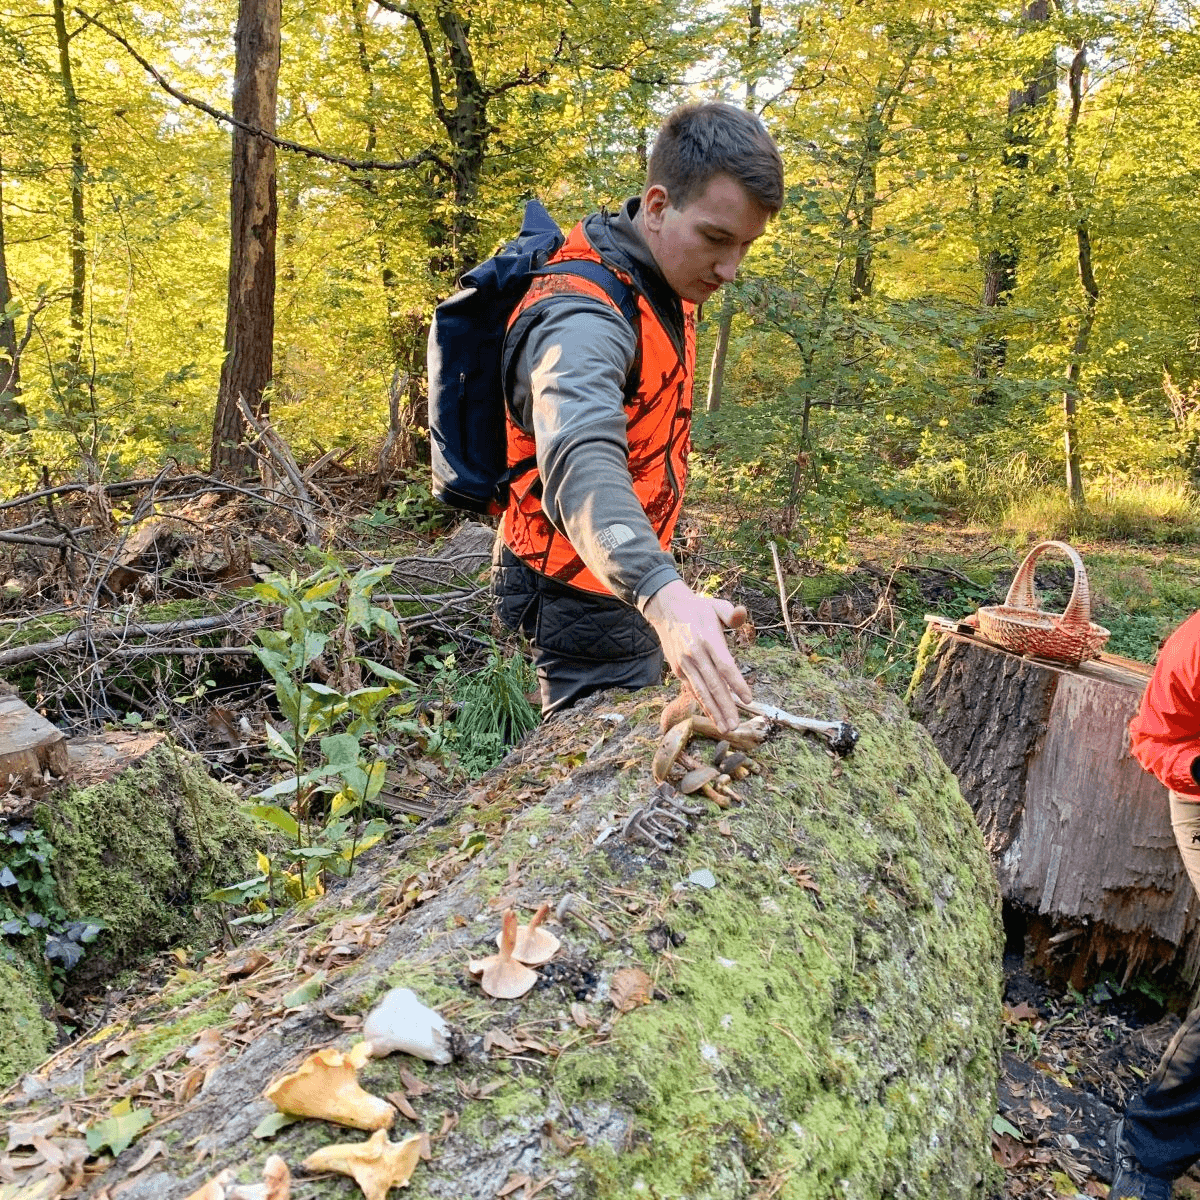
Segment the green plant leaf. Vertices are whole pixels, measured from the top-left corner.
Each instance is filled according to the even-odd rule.
[[[251,1136],[257,1139],[270,1139],[283,1129],[299,1121],[301,1118],[280,1111],[276,1111],[269,1114],[261,1120],[252,1132]]]
[[[366,667],[373,673],[385,680],[406,688],[414,688],[418,686],[409,678],[389,667],[376,661],[364,657],[360,657],[355,660]]]
[[[1023,1141],[1023,1135],[1019,1129],[997,1113],[993,1118],[992,1123],[992,1127],[993,1131],[999,1134],[1006,1134],[1014,1138],[1019,1141]]]
[[[268,747],[273,756],[293,764],[297,762],[295,749],[269,721],[265,721],[264,724],[266,732]]]
[[[357,764],[361,755],[361,747],[358,739],[352,735],[343,733],[323,737],[320,741],[321,749],[330,767],[336,768]]]
[[[115,1158],[124,1151],[144,1128],[152,1122],[154,1114],[148,1109],[133,1109],[130,1100],[126,1098],[118,1102],[111,1110],[108,1118],[94,1123],[85,1131],[88,1148],[95,1154],[107,1148]]]
[[[282,998],[282,1003],[285,1008],[297,1008],[312,1002],[320,996],[324,988],[327,973],[323,970],[319,970]]]
[[[246,811],[252,816],[278,828],[290,837],[296,837],[299,831],[299,827],[295,817],[284,809],[276,805],[270,804],[258,804],[248,806]]]

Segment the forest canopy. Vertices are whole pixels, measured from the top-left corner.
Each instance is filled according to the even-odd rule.
[[[277,201],[272,352],[265,395],[272,420],[302,461],[340,446],[370,449],[388,430],[390,388],[418,404],[429,314],[462,272],[516,232],[524,200],[539,196],[563,226],[640,190],[648,145],[663,114],[685,98],[720,98],[755,108],[780,143],[787,171],[786,207],[746,260],[739,283],[701,315],[700,408],[714,343],[724,326],[729,351],[697,437],[730,452],[732,486],[789,507],[835,482],[869,503],[982,503],[993,490],[1051,482],[1084,498],[1088,483],[1115,476],[1193,482],[1200,471],[1200,310],[1197,293],[1200,39],[1190,5],[1146,0],[1038,0],[1009,10],[961,0],[934,9],[908,0],[691,6],[591,0],[297,0],[280,11],[274,138]],[[71,6],[64,0],[6,0],[0,8],[0,396],[6,496],[51,478],[103,479],[207,462],[225,349],[230,261],[230,161],[238,23],[264,3]]]

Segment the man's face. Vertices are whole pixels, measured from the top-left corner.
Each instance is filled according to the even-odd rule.
[[[771,213],[730,176],[722,174],[713,177],[701,193],[693,197],[682,210],[672,206],[665,188],[658,184],[650,185],[644,195],[640,214],[645,237],[657,265],[673,290],[683,299],[699,304],[710,298],[725,283],[732,281],[750,245],[764,232]]]

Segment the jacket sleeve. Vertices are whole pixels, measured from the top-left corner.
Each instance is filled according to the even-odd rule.
[[[661,588],[679,577],[670,554],[664,551],[634,491],[628,467],[627,419],[622,391],[636,352],[636,335],[625,318],[602,302],[585,297],[562,296],[546,300],[517,353],[510,401],[524,428],[533,430],[539,474],[543,484],[542,508],[550,522],[567,537],[589,570],[620,600],[640,608]]]
[[[1200,787],[1193,773],[1194,764],[1200,756],[1200,614],[1196,614],[1183,624],[1165,643],[1137,715],[1130,724],[1131,751],[1144,768],[1153,774],[1167,787],[1183,796],[1200,800]]]

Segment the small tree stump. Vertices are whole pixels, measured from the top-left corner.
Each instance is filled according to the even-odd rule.
[[[1066,969],[1078,988],[1102,968],[1128,979],[1138,972],[1175,967],[1191,982],[1200,974],[1199,906],[1176,849],[1166,789],[1130,756],[1128,724],[1137,710],[1152,668],[1108,654],[1075,668],[1014,655],[974,635],[929,629],[923,641],[909,696],[914,715],[926,726],[975,812],[997,872],[1003,897],[1032,918],[1030,931],[1040,963]]]
[[[66,773],[68,762],[66,738],[62,732],[14,695],[0,695],[0,787],[43,782],[47,773],[59,777]]]

